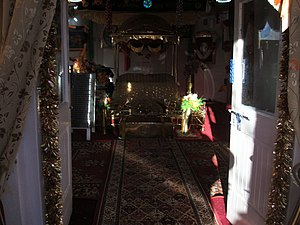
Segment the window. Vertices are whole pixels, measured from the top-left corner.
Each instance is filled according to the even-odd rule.
[[[276,89],[279,72],[279,66],[280,34],[280,14],[269,4],[267,0],[255,0],[253,1],[249,1],[243,4],[242,13],[242,20],[241,35],[244,41],[243,60],[244,72],[243,76],[242,99],[242,103],[245,105],[252,106],[258,109],[270,112],[275,112],[276,93]]]

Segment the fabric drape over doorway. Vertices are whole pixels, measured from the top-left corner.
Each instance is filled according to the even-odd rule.
[[[288,88],[288,101],[289,109],[295,132],[299,144],[300,142],[300,29],[300,23],[299,19],[300,15],[300,0],[293,0],[290,1],[289,36],[290,47],[289,56],[289,65]]]
[[[4,184],[12,164],[14,163],[22,134],[24,121],[33,89],[36,85],[37,78],[49,30],[52,22],[56,7],[56,0],[39,0],[41,1],[31,0],[22,1],[16,0],[0,0],[1,33],[0,40],[0,180],[0,196],[3,191]]]
[[[280,13],[281,17],[282,37],[282,41],[281,62],[280,60],[281,68],[280,75],[281,89],[278,98],[278,107],[277,135],[277,139],[275,143],[272,177],[272,182],[271,189],[269,193],[269,198],[268,211],[266,220],[266,224],[284,224],[286,219],[289,202],[288,198],[291,184],[291,176],[293,160],[293,155],[297,155],[293,151],[295,148],[295,136],[300,141],[300,117],[299,113],[300,99],[300,86],[299,82],[300,68],[300,51],[299,47],[300,35],[299,30],[300,0],[268,0]]]
[[[288,105],[291,118],[295,130],[295,134],[299,144],[300,142],[300,82],[300,46],[300,31],[299,33],[300,23],[299,19],[300,15],[300,0],[268,0],[273,7],[280,12],[281,16],[282,24],[282,32],[289,28],[289,64],[288,87]]]

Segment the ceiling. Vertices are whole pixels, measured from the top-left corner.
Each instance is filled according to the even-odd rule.
[[[194,24],[198,19],[204,15],[219,14],[228,12],[230,3],[222,4],[216,3],[215,0],[182,0],[182,4],[181,11],[176,10],[176,5],[178,0],[152,0],[152,6],[148,9],[143,6],[143,0],[111,0],[112,24],[114,25],[118,25],[122,24],[125,20],[134,15],[143,13],[157,15],[161,16],[167,21],[171,24],[175,25],[179,12],[181,17],[184,24]],[[94,22],[101,24],[106,24],[107,16],[105,11],[106,5],[107,0],[82,0],[82,2],[74,3],[69,3],[72,7],[76,6],[76,13],[80,14],[82,18],[88,19]]]
[[[151,1],[153,5],[149,8],[145,8],[143,4],[144,0],[110,0],[111,6],[113,11],[126,12],[151,12],[149,13],[176,11],[176,5],[178,1],[176,0],[155,0]],[[79,10],[84,9],[105,11],[106,0],[83,0],[79,5]],[[189,11],[195,10],[200,11],[205,11],[207,2],[212,2],[209,0],[183,0],[183,9]]]

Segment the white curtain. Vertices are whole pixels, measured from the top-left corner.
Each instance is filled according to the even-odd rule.
[[[297,140],[300,144],[300,20],[300,0],[291,0],[290,2],[289,33],[290,37],[289,38],[290,47],[289,58],[289,67],[288,88],[288,99],[289,109],[293,123]]]
[[[277,10],[280,11],[282,22],[282,32],[289,28],[289,65],[288,88],[288,105],[290,114],[293,124],[295,130],[295,134],[299,144],[300,142],[300,82],[300,34],[300,0],[280,0],[282,1],[274,0],[268,0],[271,5]]]
[[[7,176],[11,167],[15,160],[19,144],[19,141],[22,135],[24,120],[31,97],[32,89],[36,83],[43,52],[56,7],[56,0],[0,0],[0,27],[1,31],[0,42],[0,192],[0,196],[3,191],[3,187]]]

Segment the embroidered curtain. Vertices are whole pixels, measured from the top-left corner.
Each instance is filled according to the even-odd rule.
[[[289,60],[289,65],[288,88],[288,103],[290,115],[292,120],[295,131],[295,134],[299,144],[300,142],[300,82],[300,46],[300,31],[299,33],[300,25],[300,0],[268,0],[273,7],[280,12],[282,21],[282,32],[289,28],[289,41],[290,45]]]
[[[291,0],[290,2],[289,33],[290,35],[289,40],[290,44],[289,61],[289,66],[288,89],[288,101],[289,109],[292,121],[294,126],[296,137],[300,144],[300,82],[300,24],[300,0]]]
[[[24,121],[33,89],[36,83],[44,48],[55,11],[56,5],[56,0],[0,0],[0,57],[0,192],[1,195],[5,181],[10,169],[15,160],[23,128]]]
[[[282,39],[281,72],[280,76],[281,84],[281,89],[279,95],[279,108],[279,117],[277,126],[278,130],[278,133],[275,145],[273,165],[271,189],[269,193],[269,199],[267,216],[266,220],[266,224],[285,224],[289,201],[288,197],[289,195],[291,180],[290,178],[292,170],[293,159],[294,135],[300,142],[300,117],[299,113],[300,101],[300,87],[299,83],[300,67],[300,51],[299,47],[300,35],[299,28],[300,4],[300,0],[267,0],[280,12],[282,23]]]

